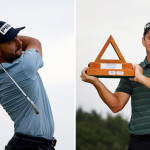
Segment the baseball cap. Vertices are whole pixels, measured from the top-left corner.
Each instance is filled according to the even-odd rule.
[[[145,35],[150,28],[150,22],[146,24],[144,28],[144,31],[143,36],[145,36]]]
[[[0,43],[4,43],[11,40],[16,37],[16,36],[19,32],[21,30],[25,28],[26,27],[14,28],[10,25],[7,23],[3,21],[0,21]]]

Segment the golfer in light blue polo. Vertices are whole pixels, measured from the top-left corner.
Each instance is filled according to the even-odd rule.
[[[53,117],[49,101],[40,76],[37,70],[43,66],[42,56],[42,52],[41,43],[37,39],[25,36],[18,36],[19,31],[25,28],[25,27],[18,28],[14,28],[10,25],[4,21],[0,21],[0,62],[5,69],[21,88],[28,97],[33,101],[37,108],[39,112],[38,116],[34,111],[31,104],[27,100],[23,94],[9,77],[4,70],[0,66],[0,103],[14,122],[14,135],[5,148],[5,150],[55,150],[54,147],[56,143],[56,139],[53,138],[54,134],[54,124]]]

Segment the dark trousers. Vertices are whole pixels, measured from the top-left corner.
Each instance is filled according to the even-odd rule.
[[[130,137],[128,150],[150,150],[150,136],[146,135],[135,135],[131,134]]]
[[[28,136],[21,134],[16,134],[15,132],[15,134],[9,142],[7,146],[5,146],[5,150],[55,150],[54,147],[56,143],[56,140],[52,141],[54,140],[48,140],[43,138],[39,138]]]

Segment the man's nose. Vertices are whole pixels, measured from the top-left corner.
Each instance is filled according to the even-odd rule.
[[[18,45],[22,45],[22,41],[18,39],[20,38],[16,37],[15,38],[15,39]]]

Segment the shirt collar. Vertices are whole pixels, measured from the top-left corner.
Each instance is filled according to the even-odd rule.
[[[145,57],[144,61],[140,63],[140,65],[142,68],[146,67],[150,67],[150,63],[148,62],[147,57]]]

